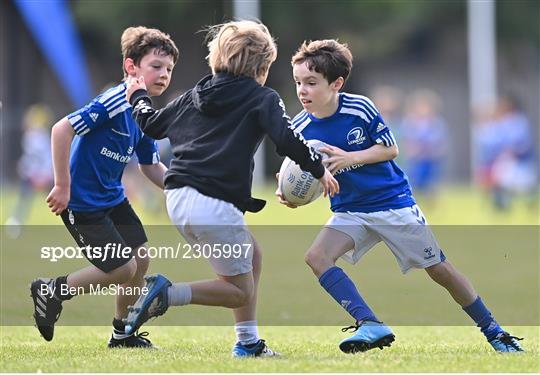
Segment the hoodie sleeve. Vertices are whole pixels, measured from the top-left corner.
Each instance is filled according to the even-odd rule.
[[[291,128],[292,124],[290,118],[286,112],[284,103],[276,92],[273,90],[263,98],[259,115],[260,124],[276,146],[276,150],[279,155],[289,157],[300,165],[301,169],[309,172],[316,178],[321,178],[324,174],[324,167],[321,162],[321,157],[313,148],[309,147],[301,134],[294,133]]]
[[[164,108],[157,110],[152,107],[152,102],[146,91],[141,89],[134,92],[130,100],[130,103],[133,108],[133,117],[143,132],[147,135],[154,139],[162,139],[167,137],[169,126],[175,122],[178,104],[182,97],[182,95],[169,103]]]

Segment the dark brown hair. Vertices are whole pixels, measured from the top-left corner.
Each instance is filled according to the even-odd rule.
[[[346,81],[351,71],[353,58],[347,44],[340,44],[337,40],[327,39],[328,40],[304,41],[293,56],[291,63],[292,65],[306,63],[309,70],[317,72],[323,75],[329,83],[334,82],[337,78],[341,77]]]
[[[135,65],[139,66],[141,59],[153,49],[155,49],[156,53],[167,56],[171,55],[175,64],[179,56],[179,51],[174,42],[169,35],[157,29],[153,29],[142,26],[130,27],[124,30],[121,39],[121,49],[124,62],[127,58],[131,58],[134,61]]]

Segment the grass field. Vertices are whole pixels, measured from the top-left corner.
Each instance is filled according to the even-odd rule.
[[[105,326],[111,319],[112,297],[83,297],[65,308],[53,342],[46,343],[31,324],[31,305],[26,286],[31,277],[67,272],[85,265],[84,261],[47,264],[32,262],[35,254],[27,250],[49,236],[69,240],[63,227],[43,227],[43,225],[60,225],[60,220],[47,212],[42,197],[34,202],[25,236],[15,241],[3,238],[1,256],[2,325],[1,330],[0,371],[5,372],[532,372],[540,372],[539,275],[538,230],[540,222],[537,209],[520,200],[516,201],[513,211],[502,213],[491,208],[478,192],[465,188],[445,189],[436,204],[422,206],[449,258],[469,277],[500,321],[511,328],[512,334],[527,338],[522,342],[528,353],[520,355],[497,355],[442,289],[428,282],[423,272],[401,275],[390,253],[382,246],[377,247],[356,267],[340,263],[358,284],[366,298],[387,323],[392,324],[398,338],[392,347],[352,356],[342,354],[336,344],[346,336],[334,325],[351,323],[350,318],[323,293],[303,262],[303,254],[319,227],[329,217],[328,204],[323,199],[298,210],[290,210],[275,203],[270,188],[261,190],[257,195],[270,199],[267,208],[260,213],[246,215],[263,246],[265,257],[260,294],[259,318],[261,335],[284,356],[279,359],[237,361],[229,357],[234,338],[229,311],[191,306],[179,309],[148,326],[153,342],[162,349],[155,351],[129,350],[107,350],[106,345],[110,328]],[[162,272],[175,278],[188,280],[212,276],[207,264],[162,261],[153,262],[150,272]],[[150,211],[140,198],[134,204],[144,223],[148,225],[150,242],[156,243],[164,239],[159,232],[169,221],[163,210]],[[4,222],[15,201],[13,191],[4,191],[0,219]],[[312,225],[302,229],[297,224]]]
[[[142,350],[111,350],[104,347],[104,340],[110,332],[107,327],[58,327],[56,340],[49,344],[41,341],[33,327],[3,327],[2,338],[1,371],[6,372],[251,372],[255,373],[266,372],[528,372],[532,373],[540,371],[538,344],[538,328],[515,327],[512,331],[519,335],[527,336],[527,353],[516,355],[501,355],[494,352],[473,328],[457,327],[395,327],[397,340],[392,347],[356,355],[343,355],[335,344],[344,337],[337,327],[261,327],[261,333],[272,346],[280,349],[284,357],[277,359],[235,360],[230,358],[231,332],[230,327],[151,327],[152,339],[161,349],[156,351]]]

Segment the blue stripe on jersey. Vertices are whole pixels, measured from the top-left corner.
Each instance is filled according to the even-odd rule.
[[[115,108],[123,103],[126,103],[127,101],[124,93],[122,93],[117,96],[113,97],[108,101],[105,103],[103,103],[108,112],[112,112]]]
[[[364,96],[360,95],[347,94],[343,94],[343,101],[345,102],[356,101],[364,103],[375,113],[379,113],[374,103],[368,98]]]
[[[108,102],[113,98],[119,95],[120,94],[125,94],[126,85],[125,84],[121,84],[108,90],[101,95],[98,100],[101,103],[105,105],[105,102]]]
[[[387,147],[389,147],[396,144],[396,141],[391,131],[389,131],[379,136],[378,140],[377,138],[377,143],[381,143],[385,145]]]
[[[342,108],[349,108],[356,109],[362,111],[366,114],[370,121],[378,115],[378,113],[373,113],[373,111],[371,111],[367,105],[360,103],[348,103],[344,102]]]
[[[79,112],[81,111],[79,111],[72,114],[67,117],[74,130],[77,135],[82,135],[86,133],[90,130]]]
[[[110,114],[115,111],[118,108],[122,106],[126,106],[124,105],[129,103],[124,99],[119,99],[121,100],[118,100],[113,103],[112,102],[110,106],[108,109],[109,114],[109,118],[115,117],[114,116]]]
[[[361,108],[355,107],[351,107],[347,106],[344,104],[340,110],[339,113],[350,114],[360,117],[369,124],[373,119],[373,117],[369,115],[366,111]]]
[[[307,118],[309,117],[309,114],[305,111],[303,111],[294,117],[292,121],[293,125],[292,129],[293,129],[301,123]]]
[[[119,113],[126,111],[126,110],[131,108],[131,106],[129,103],[125,102],[122,105],[113,110],[114,111],[109,112],[109,118],[113,118],[114,117]]]
[[[295,133],[300,134],[305,128],[305,127],[311,123],[311,119],[308,115],[308,117],[296,126],[293,130]]]
[[[372,107],[367,101],[363,100],[347,100],[345,97],[343,101],[343,106],[345,106],[353,108],[358,108],[363,110],[367,113],[369,117],[373,118],[377,116],[379,114],[377,110]]]

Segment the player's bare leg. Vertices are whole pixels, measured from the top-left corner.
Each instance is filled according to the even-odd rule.
[[[122,347],[131,348],[135,347],[140,348],[153,348],[152,343],[146,338],[147,332],[127,334],[125,331],[125,325],[123,321],[127,316],[128,312],[127,308],[135,303],[140,295],[127,291],[132,290],[140,290],[145,284],[144,276],[148,269],[150,260],[144,250],[148,247],[144,244],[135,250],[136,271],[132,278],[126,282],[120,285],[121,290],[126,292],[119,292],[116,297],[116,308],[115,317],[113,321],[113,331],[107,347],[113,348]]]
[[[449,262],[446,260],[438,264],[427,268],[426,271],[431,278],[446,289],[452,297],[475,322],[493,348],[499,352],[522,352],[523,350],[518,341],[523,339],[511,335],[503,330],[495,320],[478,295],[469,280]]]
[[[128,316],[126,324],[126,333],[133,333],[150,318],[162,315],[167,311],[169,305],[176,306],[191,304],[196,304],[210,306],[219,306],[231,308],[236,308],[244,306],[249,303],[254,291],[253,272],[245,273],[233,276],[218,275],[218,279],[172,284],[167,278],[159,274],[145,277],[148,293],[139,297],[135,305],[128,308]]]
[[[140,290],[145,284],[144,276],[148,269],[150,260],[144,250],[146,248],[146,244],[145,244],[135,250],[136,271],[131,279],[120,285],[124,290],[128,290],[130,288],[134,290]],[[124,319],[127,315],[127,307],[134,304],[140,295],[129,293],[119,293],[116,297],[116,308],[115,319]]]
[[[335,265],[337,259],[350,250],[354,248],[354,241],[349,235],[331,228],[323,228],[319,233],[314,242],[305,255],[305,261],[319,279],[322,274]]]
[[[467,306],[473,303],[478,296],[472,285],[468,279],[452,265],[449,261],[446,260],[430,267],[426,268],[426,272],[433,280],[446,289],[457,303],[463,307]]]

